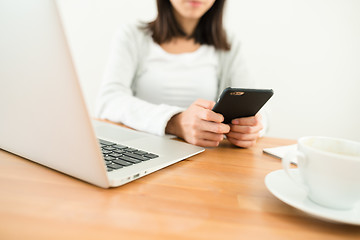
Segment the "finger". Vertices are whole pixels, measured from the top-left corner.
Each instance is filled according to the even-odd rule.
[[[260,123],[262,118],[261,115],[262,114],[256,114],[255,116],[240,118],[234,119],[232,120],[232,124],[234,124],[246,126],[254,126]]]
[[[246,126],[230,124],[230,132],[234,132],[244,134],[251,134],[260,132],[263,128],[262,124],[259,124],[255,126]]]
[[[223,140],[224,138],[224,134],[213,133],[211,132],[201,131],[203,132],[199,132],[193,137],[200,139],[208,140],[211,141],[215,141],[219,142]]]
[[[212,110],[206,109],[199,109],[198,114],[199,118],[201,119],[209,122],[213,122],[220,123],[224,121],[224,117],[221,114],[213,112]]]
[[[229,137],[235,139],[243,141],[253,141],[258,139],[259,137],[259,133],[247,134],[243,134],[235,132],[231,132],[225,135],[228,137],[229,139]]]
[[[194,106],[199,107],[201,108],[199,109],[197,109],[197,113],[200,119],[206,120],[207,121],[211,121],[220,123],[224,121],[224,117],[221,114],[217,113],[216,113],[211,110],[215,104],[215,102],[202,99],[197,99],[193,104]]]
[[[229,132],[230,130],[230,126],[226,124],[213,122],[209,121],[202,121],[200,124],[199,128],[203,131],[208,132],[219,134],[225,134]]]
[[[188,142],[190,143],[198,146],[205,147],[216,147],[218,146],[220,142],[218,141],[213,141],[205,139],[194,139],[191,141]]]
[[[197,99],[194,103],[194,104],[204,108],[206,109],[210,109],[210,110],[214,107],[215,103],[216,102],[202,99]]]
[[[247,141],[239,140],[234,138],[228,137],[229,142],[230,142],[235,145],[239,147],[248,148],[249,148],[255,145],[256,143],[256,141]]]

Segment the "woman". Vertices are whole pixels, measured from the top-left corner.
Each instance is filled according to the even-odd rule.
[[[172,134],[177,136],[192,144],[207,147],[213,147],[218,145],[225,135],[232,144],[241,147],[250,147],[254,145],[263,127],[260,114],[253,117],[234,119],[230,125],[222,124],[223,116],[211,110],[219,93],[226,87],[253,87],[253,83],[248,78],[241,55],[240,44],[234,36],[227,35],[222,26],[222,19],[225,0],[157,0],[158,16],[154,21],[142,26],[133,25],[122,28],[115,38],[98,101],[97,116],[116,122],[120,122],[135,129],[159,135]]]

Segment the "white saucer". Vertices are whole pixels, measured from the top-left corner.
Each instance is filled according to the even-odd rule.
[[[283,170],[277,170],[268,174],[265,178],[265,182],[266,186],[273,195],[282,201],[300,210],[317,217],[325,220],[356,225],[360,225],[360,209],[358,208],[350,210],[337,210],[324,207],[317,204],[312,201],[307,197],[307,193],[302,189],[297,186],[292,181],[286,174]],[[295,177],[299,177],[298,169],[290,169],[291,172]]]

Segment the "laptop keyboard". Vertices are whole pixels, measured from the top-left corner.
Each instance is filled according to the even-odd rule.
[[[133,165],[145,161],[159,157],[157,154],[150,153],[137,149],[114,143],[106,140],[98,139],[101,146],[101,148],[108,172]]]

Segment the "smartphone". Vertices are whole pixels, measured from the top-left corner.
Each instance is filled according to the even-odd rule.
[[[254,116],[265,104],[273,95],[273,89],[257,89],[235,88],[229,88],[224,89],[213,109],[214,112],[222,114],[224,117],[223,123],[229,124],[233,119],[238,118]]]

